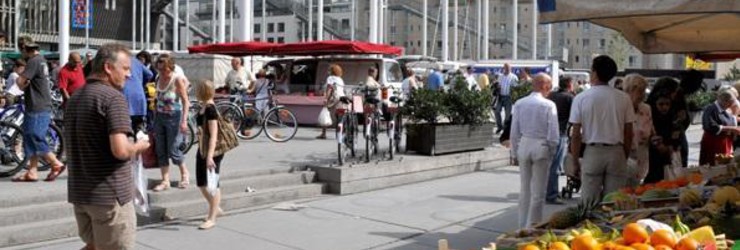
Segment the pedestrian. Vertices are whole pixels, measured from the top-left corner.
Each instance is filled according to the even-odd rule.
[[[543,217],[543,209],[545,201],[548,171],[557,147],[559,139],[559,130],[557,108],[554,102],[546,98],[549,94],[551,87],[551,79],[546,73],[538,73],[533,82],[533,90],[531,94],[517,102],[513,108],[511,135],[512,152],[517,153],[513,163],[520,165],[519,223],[519,229],[525,229],[532,228],[533,224],[541,222]]]
[[[156,64],[159,72],[159,78],[156,83],[157,94],[156,103],[156,111],[154,125],[154,132],[156,136],[155,149],[162,175],[162,181],[153,190],[159,192],[170,188],[170,177],[169,164],[171,159],[173,164],[179,166],[181,174],[181,179],[177,187],[183,189],[189,187],[189,174],[184,161],[183,153],[179,146],[183,141],[184,133],[188,132],[187,120],[190,102],[187,91],[188,87],[188,82],[185,76],[181,74],[175,73],[175,61],[169,54],[164,54],[159,56]]]
[[[325,89],[324,96],[325,97],[324,104],[329,111],[332,116],[332,120],[336,121],[335,117],[337,105],[341,105],[339,99],[343,96],[345,96],[344,87],[345,85],[342,79],[343,71],[341,67],[336,64],[332,64],[329,68],[329,75],[327,78],[324,88]],[[320,135],[315,138],[319,139],[326,139],[326,133],[327,127],[322,127]]]
[[[426,88],[432,90],[438,91],[442,91],[444,88],[444,75],[442,74],[443,66],[438,64],[436,70],[433,70],[427,78],[427,81]]]
[[[419,84],[417,82],[415,73],[411,68],[407,69],[407,78],[403,80],[401,88],[402,90],[404,100],[405,99],[409,98],[413,92],[420,88]]]
[[[88,76],[89,76],[92,70],[92,66],[93,56],[92,52],[88,51],[86,54],[85,64],[83,68],[84,75],[87,77]]]
[[[251,73],[244,66],[244,62],[243,58],[239,57],[234,57],[231,61],[232,70],[228,72],[225,83],[225,87],[229,90],[229,93],[233,94],[242,93],[247,90],[251,83],[251,82],[255,80],[251,75]]]
[[[53,181],[66,170],[66,166],[58,159],[50,149],[47,141],[46,136],[51,120],[51,112],[52,108],[49,78],[49,69],[45,59],[39,52],[39,48],[38,44],[32,43],[27,43],[22,48],[23,54],[27,61],[26,69],[19,76],[16,83],[24,93],[25,110],[24,121],[22,126],[23,134],[23,148],[26,157],[30,157],[27,172],[12,179],[15,182],[34,182],[38,180],[37,169],[41,157],[52,166],[45,181]]]
[[[623,79],[621,87],[631,98],[636,120],[633,124],[633,138],[631,148],[627,162],[628,170],[629,168],[628,186],[633,187],[639,185],[647,175],[649,168],[649,149],[650,139],[655,133],[652,117],[651,107],[644,102],[646,96],[645,92],[648,85],[647,79],[638,74],[629,74]]]
[[[143,82],[147,82],[153,79],[153,73],[143,64],[137,58],[131,58],[130,75],[126,80],[123,91],[129,106],[129,113],[131,117],[131,125],[134,132],[144,131],[147,112],[147,99],[144,90]]]
[[[568,120],[574,96],[574,88],[573,79],[569,77],[562,77],[559,81],[559,87],[557,92],[552,92],[548,98],[555,103],[557,109],[559,133],[559,139],[556,152],[549,169],[548,177],[547,192],[545,200],[547,204],[554,204],[561,205],[565,203],[559,198],[558,171],[563,169],[568,146]]]
[[[14,65],[12,73],[8,77],[6,83],[7,83],[5,91],[6,104],[11,105],[9,104],[14,104],[16,99],[24,94],[17,83],[18,79],[25,69],[27,63],[22,59],[17,59]]]
[[[55,86],[58,86],[59,74],[62,68],[62,66],[60,66],[58,61],[51,61],[50,63],[50,67],[51,71],[49,74],[51,83]]]
[[[679,132],[681,129],[674,121],[675,114],[671,112],[672,101],[671,100],[671,93],[667,92],[655,93],[654,98],[650,104],[651,108],[653,126],[655,130],[655,134],[651,137],[650,141],[648,157],[649,157],[649,165],[648,172],[642,183],[655,183],[664,179],[664,166],[672,164],[672,158],[673,152],[679,151],[681,146]]]
[[[71,52],[69,56],[69,60],[67,64],[60,69],[58,77],[58,86],[62,94],[63,99],[65,103],[75,91],[81,88],[85,85],[85,76],[83,72],[82,63],[82,58],[78,52]]]
[[[149,52],[145,51],[140,51],[135,57],[152,73],[152,77],[147,81],[142,82],[143,88],[145,93],[147,106],[146,113],[146,123],[147,127],[153,127],[154,114],[155,110],[156,102],[156,92],[155,79],[157,79],[157,73],[155,68],[152,62],[152,56]]]
[[[70,165],[68,185],[68,201],[73,204],[75,217],[77,222],[79,236],[86,245],[85,249],[135,249],[136,217],[132,200],[134,189],[130,159],[134,157],[149,147],[149,142],[143,140],[132,144],[127,137],[131,135],[131,130],[127,103],[121,91],[124,87],[130,61],[130,54],[125,46],[118,44],[106,44],[100,48],[92,64],[91,74],[86,85],[70,98],[65,114],[65,125],[64,136],[68,146],[68,160]]]
[[[478,82],[475,76],[473,67],[472,66],[468,66],[464,75],[465,81],[466,81],[468,86],[467,86],[469,90],[473,90],[478,91],[483,90],[478,86]]]
[[[737,97],[734,93],[729,90],[723,90],[718,94],[717,99],[713,104],[707,106],[704,110],[702,120],[703,135],[701,141],[699,163],[701,165],[714,165],[718,163],[714,161],[716,155],[733,155],[732,141],[733,137],[740,134],[740,127],[737,126],[737,122],[728,111],[731,106],[735,104]]]
[[[216,217],[223,212],[220,206],[221,194],[219,188],[213,193],[209,192],[207,188],[208,184],[207,172],[211,170],[220,175],[220,168],[224,155],[214,155],[218,137],[218,113],[213,98],[215,94],[215,89],[211,81],[205,80],[196,85],[195,95],[203,108],[199,112],[196,117],[196,121],[201,135],[199,148],[196,155],[196,182],[202,194],[208,203],[209,207],[208,213],[205,220],[199,227],[199,229],[210,229],[216,225]]]
[[[491,72],[490,73],[490,69],[486,69],[485,72],[479,75],[477,81],[478,87],[480,90],[484,90],[489,88],[490,86],[489,76]]]
[[[505,112],[505,117],[509,117],[511,114],[512,103],[511,94],[511,88],[518,85],[519,80],[517,76],[511,72],[511,68],[508,63],[504,65],[503,70],[503,74],[499,78],[499,97],[496,104],[494,114],[495,120],[498,128],[495,134],[498,134],[504,130],[504,125],[503,121],[501,117],[502,108]]]
[[[582,146],[586,146],[582,162],[583,169],[578,161],[574,161],[576,168],[581,169],[582,197],[585,202],[600,201],[602,194],[613,192],[625,186],[627,178],[626,160],[631,148],[633,137],[633,124],[636,120],[631,99],[627,94],[608,85],[608,82],[617,74],[617,66],[613,59],[605,55],[594,57],[591,68],[590,80],[593,84],[592,88],[576,96],[573,102],[569,120],[572,125],[571,150],[572,155],[579,155]]]
[[[671,98],[671,112],[676,124],[679,125],[678,136],[681,144],[680,149],[680,154],[682,158],[682,165],[685,169],[688,164],[688,142],[686,132],[691,124],[691,120],[689,116],[689,110],[685,92],[681,86],[684,86],[688,88],[694,88],[695,85],[701,85],[701,82],[697,83],[690,83],[694,80],[689,80],[683,85],[679,85],[679,82],[669,77],[661,77],[655,84],[648,98],[648,102],[655,102],[655,94],[662,93],[668,93]],[[702,80],[701,76],[698,80]]]

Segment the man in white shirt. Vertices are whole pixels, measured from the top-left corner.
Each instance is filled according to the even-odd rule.
[[[478,83],[476,77],[475,77],[473,68],[469,66],[467,69],[465,76],[466,81],[468,86],[468,89],[473,90],[479,91]]]
[[[547,98],[552,86],[551,79],[546,73],[540,73],[535,76],[532,94],[520,100],[514,105],[511,128],[511,134],[512,154],[517,154],[513,161],[520,166],[519,222],[519,229],[525,229],[542,221],[549,167],[557,147],[560,138],[556,104]]]
[[[573,101],[569,121],[572,125],[571,153],[578,156],[584,143],[586,147],[582,162],[575,161],[577,166],[581,165],[582,196],[584,201],[601,200],[602,195],[618,190],[626,185],[628,174],[626,161],[632,144],[633,132],[632,125],[636,118],[630,97],[625,92],[609,87],[608,82],[617,74],[617,65],[610,57],[603,55],[593,59],[590,76],[592,85],[591,89],[576,96]]]
[[[511,72],[510,64],[504,64],[503,74],[499,78],[499,93],[500,95],[496,104],[494,115],[495,117],[496,124],[498,128],[496,132],[497,134],[504,130],[504,125],[503,120],[501,114],[502,109],[506,110],[505,111],[505,117],[508,118],[511,114],[512,105],[511,94],[511,87],[517,86],[519,80],[517,76]]]
[[[246,90],[250,85],[250,81],[256,81],[253,77],[250,72],[243,67],[244,63],[243,58],[239,57],[234,57],[231,61],[232,70],[228,73],[226,79],[225,84],[230,93],[237,93]]]
[[[5,91],[15,97],[23,95],[24,92],[21,90],[17,84],[17,80],[22,72],[25,70],[26,62],[22,59],[18,59],[13,67],[13,71],[8,77],[6,82]]]

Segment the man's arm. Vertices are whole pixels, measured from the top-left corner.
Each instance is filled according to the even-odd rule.
[[[121,160],[128,160],[147,149],[150,145],[148,141],[142,140],[134,144],[130,142],[125,133],[115,133],[108,136],[111,143],[111,151],[116,159]]]
[[[180,127],[183,132],[187,130],[187,123],[190,103],[189,98],[187,91],[187,87],[188,83],[183,75],[177,79],[176,84],[176,93],[180,96],[182,109],[182,113],[181,118]]]
[[[581,124],[572,124],[571,129],[571,138],[570,142],[571,146],[571,152],[576,159],[580,156],[580,152],[582,147],[582,142],[583,144],[582,137]]]
[[[142,69],[144,83],[147,83],[153,80],[154,76],[153,72],[147,67],[146,67],[143,65],[141,65]]]
[[[66,76],[60,73],[58,77],[58,87],[61,91],[62,92],[63,100],[68,100],[70,96],[67,89],[69,80]]]
[[[510,140],[512,147],[512,152],[511,150],[512,158],[516,159],[517,158],[519,142],[521,136],[519,120],[520,115],[518,113],[518,107],[516,104],[512,109],[511,123],[510,134]]]

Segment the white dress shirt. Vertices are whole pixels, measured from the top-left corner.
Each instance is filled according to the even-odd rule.
[[[512,144],[512,152],[518,152],[518,145],[522,137],[545,140],[552,147],[556,147],[560,139],[559,126],[557,114],[557,108],[554,102],[542,96],[542,93],[534,92],[526,97],[521,99],[514,104],[512,114],[512,120],[510,136]]]
[[[583,137],[584,142],[588,144],[593,143],[610,144],[615,145],[624,143],[624,128],[627,123],[631,124],[636,121],[636,117],[631,99],[625,92],[606,85],[596,85],[576,96],[573,102],[570,115],[569,122],[573,124],[581,124]]]
[[[518,81],[519,81],[518,77],[514,74],[510,72],[509,74],[504,74],[499,77],[500,90],[500,94],[503,96],[510,96],[511,87],[516,86],[518,85]]]

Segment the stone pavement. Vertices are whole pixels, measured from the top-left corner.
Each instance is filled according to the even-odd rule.
[[[448,239],[453,249],[479,249],[495,239],[498,235],[515,229],[517,220],[516,202],[518,198],[519,182],[518,169],[514,167],[506,167],[495,170],[475,173],[359,194],[338,197],[331,196],[301,204],[307,207],[296,211],[282,211],[269,208],[221,217],[214,229],[203,231],[196,229],[201,219],[196,218],[143,228],[137,234],[138,249],[315,249],[319,250],[339,249],[343,250],[362,249],[435,249],[438,239]],[[19,247],[13,249],[79,249],[83,244],[76,238]],[[548,205],[546,209],[548,214],[565,207]]]

